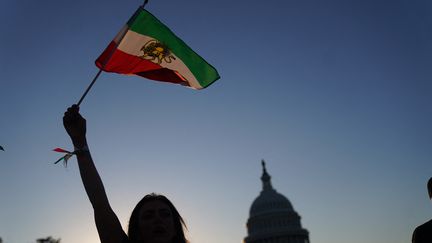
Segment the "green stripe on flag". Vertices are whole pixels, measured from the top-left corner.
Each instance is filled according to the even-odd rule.
[[[215,68],[213,67],[191,49],[168,28],[149,12],[144,9],[139,8],[132,18],[127,22],[130,30],[156,39],[169,47],[172,52],[183,61],[204,88],[219,78],[219,76]]]

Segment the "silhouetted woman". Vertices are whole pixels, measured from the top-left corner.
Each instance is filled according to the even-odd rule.
[[[86,120],[80,115],[78,106],[74,105],[68,108],[63,117],[63,123],[65,128],[71,139],[75,149],[81,176],[86,191],[94,210],[95,221],[101,243],[187,243],[184,233],[185,224],[182,218],[174,206],[165,196],[153,194],[146,195],[135,207],[132,213],[129,221],[128,234],[124,232],[120,223],[116,215],[110,205],[101,179],[93,162],[88,146],[86,136]]]

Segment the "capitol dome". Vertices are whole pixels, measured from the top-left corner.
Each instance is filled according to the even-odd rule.
[[[252,203],[249,213],[249,218],[246,225],[247,226],[248,236],[244,239],[244,243],[309,243],[308,231],[302,228],[300,221],[301,218],[294,209],[290,201],[283,195],[277,192],[271,185],[271,178],[266,169],[264,159],[262,162],[263,169],[263,173],[261,177],[263,187],[258,197]]]

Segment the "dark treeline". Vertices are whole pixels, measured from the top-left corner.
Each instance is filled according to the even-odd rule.
[[[55,239],[50,236],[49,236],[45,238],[40,238],[36,240],[36,243],[60,243],[61,239],[59,238],[60,239]],[[1,237],[0,238],[0,243],[3,243],[3,241]],[[5,241],[4,243],[6,243]]]

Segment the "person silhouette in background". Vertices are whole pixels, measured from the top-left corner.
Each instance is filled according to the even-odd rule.
[[[429,221],[417,227],[414,231],[412,237],[412,243],[432,243],[432,220],[429,220]],[[432,177],[428,180],[427,186],[429,197],[431,200],[432,198]]]
[[[64,113],[63,122],[65,128],[72,141],[77,159],[81,177],[85,190],[93,207],[95,222],[101,243],[187,243],[184,233],[185,225],[184,221],[175,207],[165,196],[152,193],[145,196],[138,203],[133,210],[129,221],[128,234],[124,232],[118,218],[110,206],[104,187],[103,183],[95,166],[88,147],[86,135],[86,120],[80,115],[78,105],[73,105]]]

